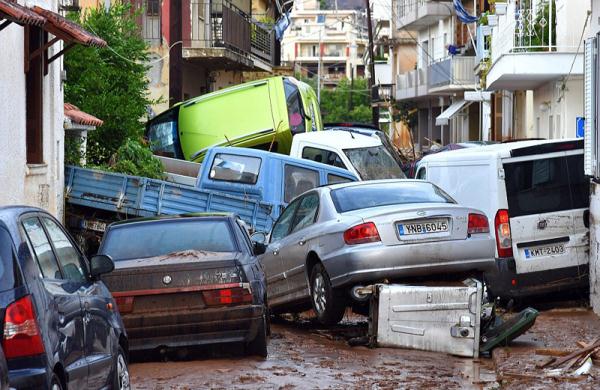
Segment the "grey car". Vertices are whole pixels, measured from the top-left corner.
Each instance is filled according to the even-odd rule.
[[[273,226],[266,252],[260,259],[266,274],[270,308],[275,312],[302,310],[311,304],[320,322],[331,325],[340,321],[351,296],[359,300],[356,290],[359,286],[380,281],[400,281],[408,278],[444,274],[460,274],[490,271],[494,266],[494,242],[490,233],[486,216],[480,211],[459,205],[434,184],[415,180],[386,180],[348,183],[318,188],[305,192],[290,203]]]

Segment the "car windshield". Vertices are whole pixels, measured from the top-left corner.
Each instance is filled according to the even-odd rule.
[[[15,277],[15,261],[12,248],[12,240],[8,232],[4,228],[0,227],[0,291],[6,291],[15,288],[17,283],[18,278]]]
[[[190,219],[186,220],[164,221],[155,221],[127,224],[114,227],[107,232],[101,250],[102,254],[106,254],[112,257],[114,261],[155,257],[183,251],[192,250],[212,252],[234,252],[238,251],[236,244],[227,220],[207,219]]]
[[[361,148],[345,149],[344,152],[360,176],[362,180],[395,179],[405,178],[405,175],[398,164],[383,145]]]
[[[425,182],[418,182],[406,181],[404,182],[364,184],[336,189],[331,192],[331,196],[333,200],[336,210],[340,213],[356,210],[378,207],[393,205],[411,204],[432,203],[455,203],[453,199],[438,187],[431,183]]]

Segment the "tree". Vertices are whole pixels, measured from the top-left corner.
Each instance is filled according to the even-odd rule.
[[[117,2],[112,4],[108,11],[102,9],[89,9],[83,13],[74,13],[69,16],[84,26],[83,27],[104,39],[108,43],[108,48],[101,48],[77,46],[65,55],[65,68],[67,72],[67,81],[65,85],[65,100],[104,120],[104,125],[89,134],[86,159],[91,165],[107,165],[114,154],[129,140],[139,143],[143,132],[143,119],[146,114],[146,107],[153,103],[147,92],[148,80],[146,76],[149,54],[147,45],[142,38],[130,5]]]

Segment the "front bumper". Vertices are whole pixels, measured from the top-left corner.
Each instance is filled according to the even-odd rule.
[[[584,265],[572,267],[552,269],[553,270],[517,274],[514,258],[496,259],[497,266],[495,270],[485,274],[486,283],[491,296],[507,299],[540,295],[552,292],[556,292],[568,290],[584,289],[589,287],[589,265]]]
[[[488,237],[477,238],[473,237],[465,240],[430,242],[389,246],[377,243],[347,246],[322,259],[334,287],[340,287],[356,283],[366,283],[386,279],[397,279],[435,275],[456,274],[491,271],[495,269],[494,250],[494,241]]]
[[[162,347],[177,347],[234,342],[248,342],[255,338],[263,317],[266,313],[263,305],[246,305],[242,306],[225,307],[196,310],[171,311],[143,314],[128,314],[122,315],[128,335],[130,350],[147,350]]]

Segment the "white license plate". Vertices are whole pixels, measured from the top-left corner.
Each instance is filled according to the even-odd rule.
[[[397,224],[397,228],[400,236],[404,236],[426,234],[448,232],[449,228],[448,220],[433,220],[420,222],[410,223],[401,223]]]
[[[525,248],[524,251],[526,259],[536,258],[537,257],[557,255],[561,255],[565,253],[565,248],[564,244],[556,244],[552,245],[530,248]]]
[[[83,221],[83,226],[85,229],[92,230],[100,232],[104,232],[106,229],[106,223],[98,221]]]

